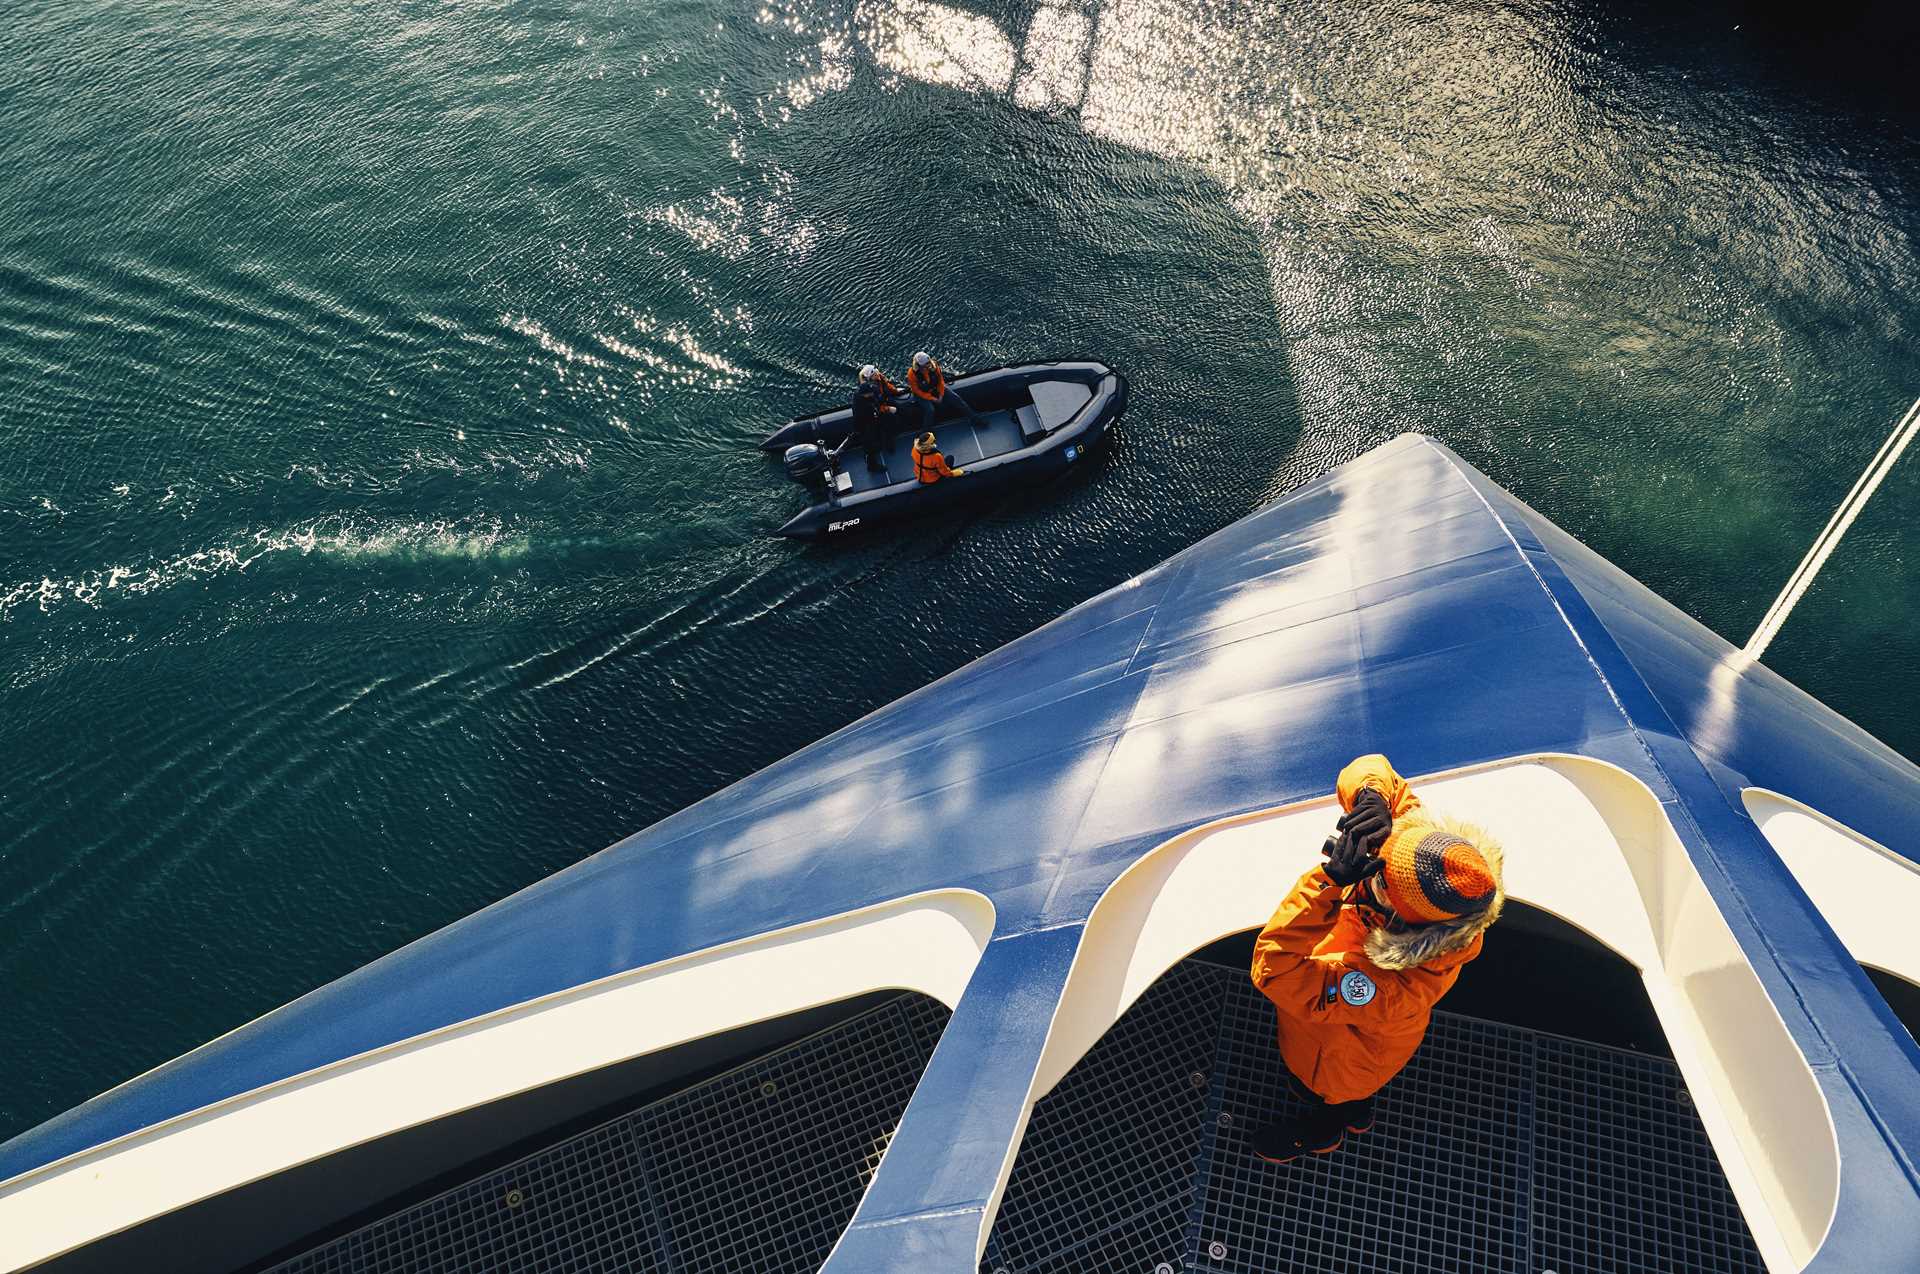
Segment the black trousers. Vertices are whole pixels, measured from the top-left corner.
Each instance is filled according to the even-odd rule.
[[[1308,1119],[1316,1124],[1347,1126],[1363,1126],[1371,1122],[1376,1094],[1352,1101],[1341,1103],[1328,1103],[1289,1070],[1284,1074],[1290,1091],[1309,1106]]]
[[[882,453],[891,440],[893,432],[892,422],[876,415],[872,420],[856,423],[854,430],[854,441],[864,450],[867,463],[872,468],[880,467]]]

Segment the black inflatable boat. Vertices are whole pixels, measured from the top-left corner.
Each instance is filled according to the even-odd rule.
[[[1083,462],[1126,407],[1129,391],[1124,375],[1103,363],[1089,361],[1031,364],[980,371],[950,380],[986,422],[976,427],[961,410],[945,405],[932,426],[950,465],[967,470],[964,476],[923,485],[916,481],[911,453],[914,431],[904,426],[884,453],[883,469],[870,470],[859,446],[849,446],[837,457],[831,453],[845,441],[851,429],[851,406],[791,421],[762,441],[763,450],[783,455],[789,475],[811,488],[816,502],[779,529],[782,536],[818,538],[930,513],[979,496],[1048,480]]]

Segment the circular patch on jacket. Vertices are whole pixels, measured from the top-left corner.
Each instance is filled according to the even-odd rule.
[[[1342,975],[1339,984],[1339,991],[1341,996],[1347,1003],[1356,1007],[1364,1006],[1372,1000],[1376,993],[1376,985],[1364,973],[1357,971],[1350,971]]]

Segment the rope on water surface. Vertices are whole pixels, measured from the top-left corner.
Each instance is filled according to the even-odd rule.
[[[1741,652],[1749,660],[1758,660],[1878,486],[1920,431],[1920,399],[1916,399],[1828,522]]]

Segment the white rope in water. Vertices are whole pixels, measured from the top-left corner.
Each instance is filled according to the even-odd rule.
[[[1758,660],[1878,486],[1920,431],[1920,400],[1915,401],[1841,504],[1751,636],[1742,653],[1749,660]]]

